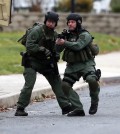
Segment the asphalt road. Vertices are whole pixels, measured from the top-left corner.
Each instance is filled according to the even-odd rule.
[[[105,85],[101,87],[100,98],[99,108],[97,114],[93,116],[88,114],[88,112],[90,105],[90,100],[88,88],[82,91],[76,91],[79,93],[81,100],[83,104],[86,115],[85,117],[69,117],[61,115],[61,111],[55,99],[47,99],[43,102],[35,102],[32,104],[28,106],[26,110],[28,111],[29,115],[28,117],[15,117],[14,115],[15,109],[12,109],[6,112],[0,113],[0,134],[120,134],[120,84],[114,85]]]

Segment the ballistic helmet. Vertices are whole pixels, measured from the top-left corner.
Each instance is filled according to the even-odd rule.
[[[58,14],[54,12],[50,12],[52,11],[48,12],[47,13],[45,16],[44,24],[46,24],[46,22],[48,19],[53,20],[56,24],[55,26],[57,26],[57,21],[58,23],[59,18]]]
[[[68,15],[66,19],[67,19],[67,24],[69,20],[75,20],[79,26],[80,25],[82,24],[82,18],[79,14],[75,13],[72,13]]]

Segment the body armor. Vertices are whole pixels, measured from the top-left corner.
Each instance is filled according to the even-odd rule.
[[[90,60],[88,59],[93,59],[95,56],[96,55],[99,53],[99,47],[96,45],[92,44],[92,39],[91,42],[85,47],[81,50],[79,51],[74,51],[68,48],[65,48],[62,59],[68,63],[69,63],[84,62]],[[67,39],[68,41],[72,42],[76,42],[78,38],[77,36],[73,37],[72,35],[71,37]],[[80,35],[82,32],[86,32],[86,30],[84,29],[80,31]]]

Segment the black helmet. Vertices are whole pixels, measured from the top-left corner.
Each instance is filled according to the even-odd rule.
[[[57,25],[57,23],[59,19],[59,17],[57,13],[53,12],[49,11],[51,12],[47,12],[47,14],[45,16],[44,24],[46,24],[46,22],[48,19],[52,20],[56,22],[56,27]]]
[[[81,24],[82,22],[82,18],[79,14],[75,13],[72,13],[68,15],[66,19],[67,19],[67,24],[69,20],[74,20],[79,23]]]
[[[66,19],[67,19],[67,23],[68,25],[68,21],[71,20],[75,20],[77,22],[77,26],[75,30],[76,31],[78,32],[81,28],[82,21],[82,17],[78,14],[76,13],[72,13],[68,15]]]

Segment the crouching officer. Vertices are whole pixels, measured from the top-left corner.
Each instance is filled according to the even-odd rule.
[[[58,56],[56,52],[55,51],[55,41],[57,33],[54,30],[57,25],[59,18],[58,14],[57,14],[53,12],[48,12],[45,16],[44,24],[42,25],[38,25],[34,26],[34,28],[30,30],[30,32],[27,37],[26,44],[26,53],[21,53],[22,57],[23,55],[23,59],[22,63],[24,67],[24,71],[23,76],[24,74],[25,83],[22,90],[21,91],[17,104],[17,109],[15,113],[15,116],[27,116],[28,114],[29,113],[25,112],[25,109],[28,105],[30,101],[31,94],[36,80],[36,76],[37,72],[41,73],[48,81],[51,86],[53,91],[55,94],[59,105],[62,110],[62,114],[66,114],[71,111],[71,106],[69,102],[62,89],[61,81],[58,70],[57,65]]]
[[[98,81],[99,81],[100,75],[99,70],[96,71],[95,66],[95,60],[94,62],[95,55],[97,55],[99,51],[99,49],[97,45],[94,45],[92,44],[93,38],[90,33],[81,26],[82,22],[82,18],[79,14],[73,13],[72,13],[68,15],[67,19],[68,31],[65,35],[64,39],[58,38],[56,41],[57,47],[57,51],[62,52],[63,50],[63,60],[67,62],[67,64],[64,75],[63,82],[63,90],[66,95],[70,100],[74,108],[74,109],[72,112],[68,113],[68,116],[85,116],[85,112],[84,112],[82,103],[80,102],[78,94],[72,89],[73,85],[77,80],[78,82],[81,77],[89,84],[89,88],[91,100],[91,105],[89,110],[89,114],[94,114],[97,112],[99,97],[99,93],[100,89]]]

